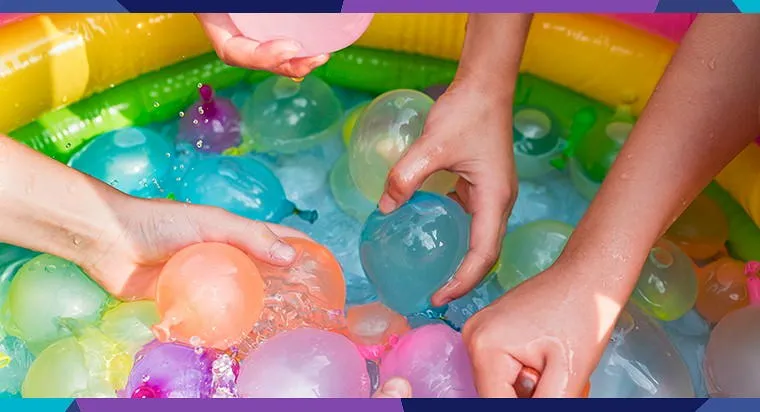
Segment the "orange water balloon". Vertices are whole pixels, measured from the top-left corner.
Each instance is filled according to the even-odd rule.
[[[152,328],[158,339],[163,342],[176,340],[196,347],[201,346],[224,350],[242,340],[251,330],[259,317],[263,307],[264,284],[258,269],[245,253],[229,245],[220,243],[200,243],[181,250],[168,261],[162,270],[157,283],[156,304],[162,322]]]
[[[674,243],[690,257],[695,260],[701,260],[708,259],[718,254],[724,246],[728,238],[728,222],[724,213],[714,201],[705,195],[699,195],[689,206],[668,230],[665,236]]]
[[[745,274],[745,263],[728,257],[724,257],[713,262],[698,271],[699,290],[695,308],[709,323],[716,323],[729,313],[749,305],[747,286],[747,278]]]
[[[286,267],[258,264],[265,283],[266,296],[263,311],[250,336],[240,348],[242,352],[249,351],[268,338],[285,331],[306,327],[328,330],[339,330],[346,324],[343,314],[346,297],[346,286],[341,267],[338,261],[326,247],[308,239],[286,237],[282,239],[296,250],[296,258],[291,265]]]

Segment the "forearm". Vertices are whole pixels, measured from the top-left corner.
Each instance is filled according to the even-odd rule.
[[[760,38],[760,17],[732,15],[705,15],[697,19],[667,71],[581,223],[567,246],[565,258],[579,259],[589,266],[602,269],[589,271],[585,284],[623,305],[636,283],[640,268],[653,244],[718,172],[756,136],[759,129],[760,85],[756,72],[760,64],[760,43],[753,40]],[[599,276],[618,276],[614,279],[599,280]]]
[[[130,198],[99,181],[55,161],[0,134],[0,241],[56,255],[79,263],[85,251],[92,254],[105,247],[103,237],[119,230],[120,219],[113,206]]]
[[[504,98],[511,104],[522,55],[532,15],[528,14],[470,14],[468,19],[466,35],[455,82],[468,83]]]

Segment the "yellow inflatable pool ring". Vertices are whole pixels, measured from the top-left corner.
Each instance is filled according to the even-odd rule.
[[[582,14],[535,14],[528,38],[521,70],[552,81],[612,106],[629,105],[636,115],[641,112],[676,49],[676,44],[668,40],[631,27],[606,17]],[[450,59],[458,59],[464,39],[467,14],[377,14],[368,30],[356,44],[365,46],[417,53]]]
[[[745,210],[755,223],[760,227],[760,146],[752,143],[722,171],[718,176],[716,180]]]
[[[78,101],[94,93],[142,74],[210,50],[210,46],[198,22],[191,14],[62,14],[40,15],[0,27],[0,94],[6,102],[0,114],[0,132],[7,133],[52,109]]]

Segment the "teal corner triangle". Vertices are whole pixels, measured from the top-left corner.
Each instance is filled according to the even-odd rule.
[[[33,399],[11,398],[9,399],[0,399],[0,410],[4,412],[79,412],[79,408],[77,406],[73,411],[70,409],[72,405],[77,405],[73,399]]]
[[[733,0],[734,3],[739,10],[743,13],[760,13],[760,0]]]

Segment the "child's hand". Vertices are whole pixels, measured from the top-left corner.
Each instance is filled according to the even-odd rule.
[[[228,14],[198,13],[198,17],[219,58],[229,65],[258,70],[266,70],[281,75],[291,77],[304,77],[314,69],[328,61],[329,55],[322,55],[314,57],[294,58],[300,51],[298,44],[287,40],[280,40],[263,43],[244,37],[233,23]]]
[[[497,260],[508,217],[514,203],[518,186],[513,161],[510,102],[487,90],[470,84],[455,82],[435,104],[429,114],[422,136],[410,148],[389,173],[386,190],[379,202],[379,208],[384,213],[389,213],[408,200],[429,176],[440,170],[446,170],[460,175],[452,197],[463,205],[466,211],[472,215],[472,222],[469,251],[454,278],[433,296],[432,303],[439,306],[464,295],[477,284]]]
[[[295,251],[287,244],[279,240],[279,236],[307,237],[300,232],[282,226],[246,219],[217,208],[185,204],[163,200],[148,200],[129,198],[121,202],[117,212],[121,217],[121,226],[111,230],[106,230],[99,240],[103,244],[102,252],[89,252],[77,262],[94,279],[113,295],[123,299],[153,299],[156,280],[164,264],[174,253],[187,246],[201,242],[221,242],[230,244],[244,251],[256,259],[276,265],[288,265],[295,257]]]
[[[523,368],[534,368],[540,375],[533,397],[580,397],[608,341],[609,335],[621,310],[620,306],[583,283],[588,277],[583,272],[595,272],[594,268],[571,262],[556,264],[541,274],[510,291],[504,296],[472,317],[464,326],[463,335],[472,360],[477,390],[482,397],[515,397],[519,394],[518,377]]]

